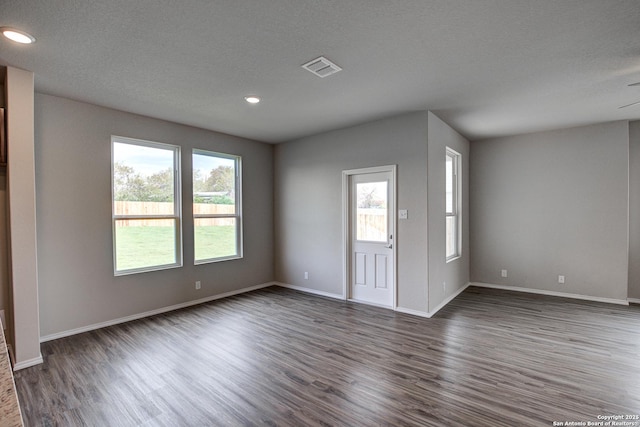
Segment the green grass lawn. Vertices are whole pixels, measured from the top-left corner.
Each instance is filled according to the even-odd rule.
[[[116,228],[116,241],[117,247],[116,254],[117,270],[127,270],[159,265],[175,264],[175,238],[174,227],[164,226],[121,226]],[[201,260],[236,255],[235,225],[229,226],[200,226],[195,228],[195,252],[196,260]]]
[[[237,254],[236,241],[236,229],[235,225],[227,225],[223,226],[195,226],[195,258],[197,261],[214,258],[232,256]]]

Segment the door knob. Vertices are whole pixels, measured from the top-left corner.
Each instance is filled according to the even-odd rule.
[[[392,244],[389,244],[385,246],[385,248],[392,249]]]

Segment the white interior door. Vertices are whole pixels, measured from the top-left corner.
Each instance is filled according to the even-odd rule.
[[[349,243],[350,250],[349,295],[352,300],[393,308],[395,289],[395,259],[394,254],[395,236],[394,175],[392,171],[361,173],[349,175]]]

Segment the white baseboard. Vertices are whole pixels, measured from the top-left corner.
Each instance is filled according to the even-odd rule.
[[[418,310],[401,307],[397,306],[395,309],[396,312],[412,315],[426,318],[430,318],[431,314],[427,312]]]
[[[15,363],[12,370],[17,371],[23,369],[43,363],[43,359],[42,355],[38,356],[38,357],[19,362]]]
[[[89,325],[82,327],[47,335],[40,338],[41,343],[98,329],[139,319],[200,304],[227,297],[256,290],[275,285],[275,281],[261,284],[232,291],[174,305],[168,306],[153,310],[94,324]]]
[[[552,291],[510,286],[476,282],[471,282],[471,286],[505,290],[528,293],[576,299],[622,305],[628,305],[630,301],[616,299],[599,297],[577,294]]]
[[[466,289],[470,284],[468,283],[450,296],[444,301],[432,312],[428,312],[412,309],[397,306],[394,310],[401,313],[413,315],[426,318],[430,318],[431,317],[455,298]],[[331,293],[289,284],[278,282],[274,282],[275,285],[286,288],[312,294],[346,301],[346,299],[343,295]],[[366,302],[354,300],[349,300],[359,303],[363,303],[367,304]],[[377,306],[376,304],[368,304],[370,305]],[[389,307],[381,307],[384,308],[391,308]]]
[[[627,299],[629,303],[638,304],[640,304],[640,299],[636,298],[629,298]]]
[[[295,285],[288,284],[280,282],[275,282],[272,284],[282,287],[299,291],[316,295],[321,296],[327,297],[335,299],[346,300],[344,296],[339,294],[330,293],[325,291],[321,291],[313,289]]]
[[[472,284],[468,283],[455,292],[455,293],[451,295],[436,307],[433,311],[427,312],[399,307],[396,308],[396,311],[403,313],[414,315],[427,318],[430,318],[452,301],[454,299]]]
[[[429,317],[432,317],[434,315],[448,304],[471,285],[471,283],[468,283],[459,289],[453,294],[446,299],[433,310],[429,312]]]

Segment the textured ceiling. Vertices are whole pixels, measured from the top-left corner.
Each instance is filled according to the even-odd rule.
[[[33,46],[22,46],[0,39],[0,63],[34,71],[37,91],[268,142],[279,142],[409,111],[430,109],[467,137],[475,139],[616,120],[640,118],[640,105],[623,109],[617,107],[640,100],[640,88],[626,85],[640,81],[640,3],[636,0],[268,0],[134,0],[0,0],[0,26],[13,26],[29,32],[38,39]],[[299,66],[322,54],[344,70],[322,80]],[[244,95],[259,94],[264,100],[254,107],[245,103]]]

